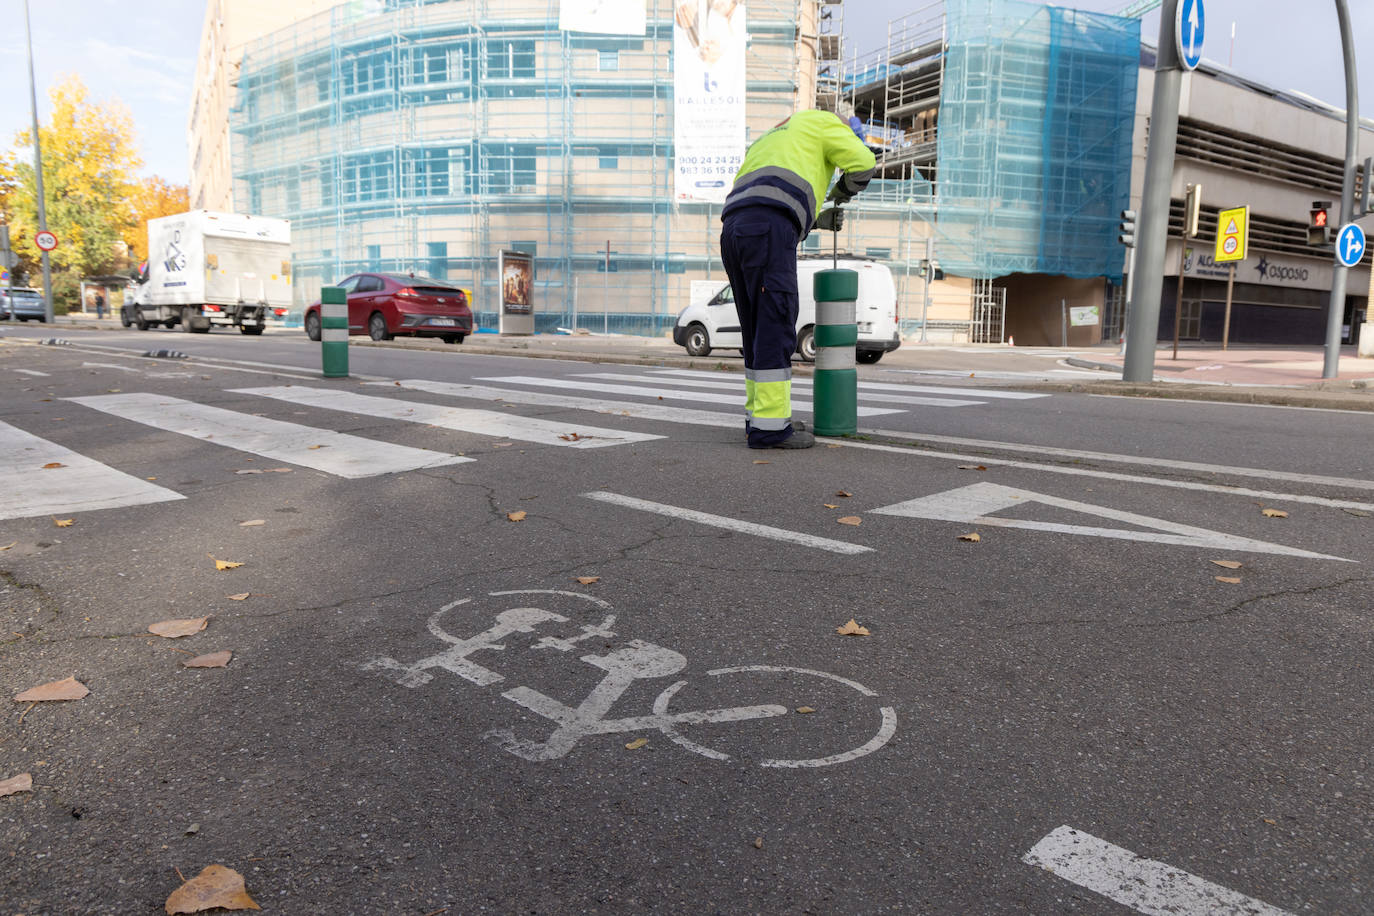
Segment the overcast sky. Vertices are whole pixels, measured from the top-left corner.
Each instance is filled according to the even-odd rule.
[[[46,120],[46,90],[65,72],[79,73],[97,99],[119,98],[133,113],[147,174],[158,174],[175,183],[186,183],[189,172],[186,131],[196,51],[205,8],[201,0],[29,0],[41,120]],[[1298,89],[1339,107],[1346,105],[1335,0],[1204,0],[1207,13],[1205,58],[1225,65],[1231,54],[1231,22],[1236,23],[1233,69],[1244,75],[1281,88]],[[0,148],[11,148],[14,132],[29,126],[28,76],[23,25],[24,0],[3,0],[5,28],[0,36],[0,138]],[[929,5],[929,0],[850,0],[844,6],[846,30],[852,45],[865,52],[886,45],[889,21]],[[1359,78],[1365,118],[1374,117],[1374,0],[1349,0],[1355,33],[1366,61]],[[1114,14],[1127,6],[1129,0],[1082,0],[1064,5]],[[1158,37],[1158,12],[1145,16],[1142,36],[1153,43]]]

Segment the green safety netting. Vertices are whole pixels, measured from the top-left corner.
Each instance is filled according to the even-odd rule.
[[[948,50],[939,108],[937,208],[939,233],[956,244],[941,247],[942,266],[964,275],[990,277],[1019,272],[1037,272],[1080,277],[1120,277],[1124,253],[1117,239],[1120,211],[1128,205],[1140,43],[1139,20],[1010,0],[947,0]]]

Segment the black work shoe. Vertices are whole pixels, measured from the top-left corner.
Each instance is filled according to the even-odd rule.
[[[798,420],[791,420],[790,424],[794,432],[803,432],[807,430],[807,425],[804,421]],[[746,420],[745,429],[746,436],[748,436],[751,430],[751,425],[749,421]]]
[[[815,437],[812,433],[802,430],[796,430],[794,425],[793,435],[768,447],[778,449],[804,449],[813,447],[815,443]]]

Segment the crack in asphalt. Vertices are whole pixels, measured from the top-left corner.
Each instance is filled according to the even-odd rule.
[[[0,639],[0,650],[6,649],[41,633],[45,627],[56,622],[61,615],[60,609],[42,586],[36,583],[21,582],[15,575],[7,570],[0,569],[0,581],[8,588],[30,593],[37,602],[39,615],[45,613],[50,615],[50,619],[33,625],[23,631],[13,630]]]

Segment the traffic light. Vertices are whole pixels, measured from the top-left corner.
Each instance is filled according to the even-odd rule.
[[[1192,238],[1197,236],[1199,232],[1200,208],[1202,189],[1202,184],[1188,184],[1185,205],[1185,229],[1184,234],[1186,238]]]
[[[1320,246],[1328,244],[1331,240],[1330,210],[1334,204],[1330,201],[1313,201],[1309,219],[1307,243],[1312,246]]]
[[[1120,243],[1129,248],[1136,246],[1136,222],[1137,214],[1135,210],[1126,209],[1121,212],[1120,233],[1118,237]]]

